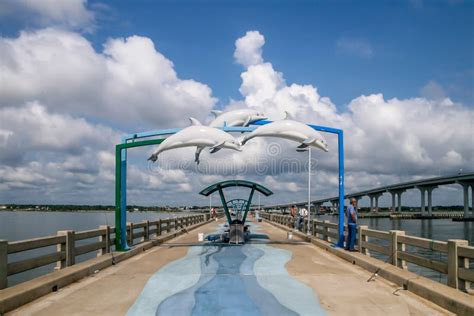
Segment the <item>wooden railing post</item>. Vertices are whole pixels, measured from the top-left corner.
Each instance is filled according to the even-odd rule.
[[[331,223],[330,222],[329,220],[324,220],[323,223],[323,228],[324,232],[323,236],[323,240],[330,242],[329,231],[329,226],[328,228],[327,223]]]
[[[162,231],[162,223],[160,218],[157,222],[157,227],[156,236],[160,236]]]
[[[397,236],[397,260],[396,264],[398,268],[399,267],[405,270],[409,269],[408,268],[406,260],[398,259],[398,252],[404,252],[406,251],[406,247],[405,243],[401,242],[398,241],[398,236],[404,236],[405,234],[405,232],[404,231],[400,231]]]
[[[148,241],[150,238],[150,233],[149,235],[150,228],[150,224],[149,220],[147,220],[145,221],[144,234],[143,241]]]
[[[470,259],[465,257],[458,257],[460,267],[466,269],[470,269]],[[471,282],[466,280],[459,280],[460,282],[458,286],[458,289],[465,291],[468,291],[471,287]]]
[[[368,236],[364,234],[364,232],[363,231],[368,229],[368,226],[362,225],[361,224],[358,228],[358,232],[359,252],[363,254],[368,256],[370,255],[369,250],[362,245],[363,242],[368,242]]]
[[[6,288],[7,288],[8,284],[7,276],[8,276],[7,272],[8,262],[8,241],[6,240],[0,240],[0,290]]]
[[[174,221],[174,231],[177,231],[178,227],[178,218],[175,218]]]
[[[98,255],[99,256],[104,255],[110,252],[110,226],[106,225],[102,225],[98,227],[101,229],[104,229],[105,231],[99,238],[100,242],[104,242],[105,243],[103,247],[99,250]]]
[[[398,239],[397,237],[401,235],[405,235],[404,231],[395,230],[391,230],[389,231],[390,235],[389,256],[391,256],[391,260],[388,261],[393,265],[398,266]]]
[[[67,230],[65,231],[58,231],[57,235],[64,236],[65,236],[65,243],[62,243],[57,245],[57,251],[60,252],[64,252],[65,256],[65,258],[57,263],[57,268],[60,269],[70,266],[74,265],[75,263],[75,232],[71,230]]]
[[[133,238],[134,226],[133,222],[127,222],[127,225],[128,239],[129,246],[133,246]]]
[[[458,275],[459,262],[458,259],[458,246],[464,246],[468,245],[468,240],[463,240],[449,239],[447,243],[448,249],[448,283],[447,281],[448,286],[458,289],[461,282],[459,282]]]

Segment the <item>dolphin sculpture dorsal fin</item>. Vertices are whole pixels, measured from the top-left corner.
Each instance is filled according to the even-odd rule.
[[[211,112],[216,118],[223,113],[223,111],[217,110],[212,110]]]
[[[285,116],[284,120],[292,120],[294,119],[292,115],[287,111],[285,111]]]
[[[197,119],[190,117],[189,118],[191,125],[192,126],[198,126],[202,125]]]

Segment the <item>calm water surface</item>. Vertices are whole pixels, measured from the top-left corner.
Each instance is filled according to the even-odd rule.
[[[58,230],[69,230],[80,231],[98,228],[101,225],[107,225],[114,226],[115,220],[115,212],[56,212],[0,211],[0,239],[5,239],[9,241],[14,241],[47,236],[56,235]],[[166,218],[176,217],[189,215],[189,213],[134,212],[132,213],[127,213],[127,221],[134,222],[139,222],[145,220],[151,221]],[[53,271],[55,263],[11,276],[8,279],[9,286],[28,280]],[[51,246],[16,254],[9,255],[9,262],[26,259],[40,255],[55,252],[55,246]],[[76,263],[95,257],[97,253],[91,253],[76,257]],[[91,239],[77,242],[77,244],[91,243],[95,239]]]
[[[367,225],[369,228],[383,231],[396,230],[402,230],[407,235],[443,241],[451,239],[458,239],[467,240],[470,246],[474,246],[474,222],[455,222],[450,219],[400,219],[392,220],[388,218],[361,218],[357,221],[359,225]],[[408,263],[408,270],[440,282],[446,284],[447,280],[446,275],[432,270]],[[411,253],[435,260],[447,262],[447,255],[439,252],[413,247],[406,246],[406,250]],[[339,217],[330,215],[317,216],[317,220],[329,220],[332,222],[337,223]],[[389,258],[385,255],[374,252],[370,252],[372,256],[385,261]],[[373,238],[368,240],[384,246],[388,246],[388,242]],[[474,269],[474,262],[471,262],[471,269]],[[474,287],[473,283],[470,287]]]

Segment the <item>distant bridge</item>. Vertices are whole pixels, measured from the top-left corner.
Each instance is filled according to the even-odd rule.
[[[432,194],[433,190],[442,185],[457,184],[461,185],[463,189],[463,195],[464,215],[466,218],[469,214],[469,187],[471,187],[471,203],[473,203],[473,214],[474,212],[474,173],[468,173],[457,175],[432,178],[407,182],[390,185],[348,194],[343,197],[346,199],[354,198],[358,200],[365,196],[370,197],[370,207],[371,211],[377,211],[379,197],[386,193],[390,193],[392,197],[392,211],[398,210],[400,213],[402,206],[401,199],[402,195],[406,190],[413,189],[418,189],[421,194],[421,209],[422,215],[426,215],[427,210],[428,216],[432,216]],[[310,202],[318,209],[322,204],[329,202],[335,207],[338,207],[339,197],[331,197]],[[307,205],[307,202],[283,204],[269,206],[265,206],[264,209],[281,208],[287,208],[293,205],[301,207]]]

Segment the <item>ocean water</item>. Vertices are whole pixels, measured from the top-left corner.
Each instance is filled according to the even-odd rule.
[[[19,211],[0,211],[0,239],[14,241],[47,236],[56,235],[58,230],[68,230],[81,231],[99,228],[100,225],[105,225],[114,226],[115,222],[115,216],[114,212],[93,211],[91,212],[41,212]],[[135,212],[127,213],[127,221],[132,222],[138,222],[146,220],[154,221],[160,219],[177,217],[189,215],[189,213]],[[9,277],[8,281],[9,287],[19,283],[39,276],[54,271],[55,263],[20,273]],[[40,255],[55,252],[55,246],[51,246],[10,255],[9,256],[9,262],[27,259]],[[97,253],[93,252],[76,257],[76,263],[95,257]],[[79,241],[77,245],[93,242],[98,239],[88,239],[90,240]]]

